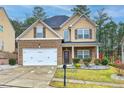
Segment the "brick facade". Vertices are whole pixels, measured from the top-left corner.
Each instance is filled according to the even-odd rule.
[[[22,52],[23,48],[39,48],[40,45],[40,48],[57,48],[57,64],[62,64],[62,53],[61,40],[21,40],[19,41],[18,42],[18,50],[19,48],[18,53],[19,53],[18,56],[18,64],[21,65],[23,64],[23,56]]]

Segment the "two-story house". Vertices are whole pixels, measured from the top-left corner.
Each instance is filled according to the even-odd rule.
[[[15,31],[12,25],[6,12],[4,8],[2,7],[0,7],[0,51],[9,52],[11,52],[9,53],[15,52]]]
[[[96,24],[92,21],[86,16],[78,13],[76,14],[75,14],[69,18],[69,17],[63,15],[59,16],[55,16],[47,19],[43,21],[42,20],[38,20],[34,23],[28,28],[16,39],[18,43],[18,63],[22,65],[54,65],[66,63],[67,64],[71,64],[73,58],[82,58],[80,59],[91,57],[93,61],[94,59],[99,57],[99,50],[98,45],[96,41]]]

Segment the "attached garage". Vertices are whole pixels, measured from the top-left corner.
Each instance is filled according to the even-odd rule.
[[[21,65],[28,66],[32,65],[30,66],[34,65],[38,66],[39,64],[39,66],[46,65],[55,65],[62,64],[62,53],[61,40],[57,39],[59,40],[19,40],[18,43],[18,64]]]
[[[23,65],[57,65],[57,48],[24,48],[23,51]]]
[[[18,64],[21,65],[27,66],[28,65],[55,65],[62,64],[62,45],[61,47],[62,40],[63,38],[50,27],[41,20],[38,20],[35,22],[20,35],[16,38],[16,39],[18,43]]]

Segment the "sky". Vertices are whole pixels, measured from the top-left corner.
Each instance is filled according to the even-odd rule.
[[[118,22],[122,21],[120,22],[124,22],[124,5],[90,5],[88,6],[92,12],[91,13],[91,18],[94,18],[94,16],[97,16],[97,11],[103,8],[105,8],[105,12],[108,13],[109,16],[113,18],[114,21],[118,23]],[[8,5],[4,6],[1,7],[4,7],[8,15],[11,19],[14,19],[22,21],[27,17],[32,15],[32,12],[34,5]],[[76,6],[73,5],[46,5],[42,6],[48,17],[54,16],[57,15],[64,15],[71,16],[73,13],[71,11],[72,8]]]

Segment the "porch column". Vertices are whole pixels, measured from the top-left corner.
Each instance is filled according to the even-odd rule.
[[[96,46],[97,50],[96,53],[97,51],[96,55],[97,53],[97,59],[99,59],[99,46],[98,45]]]
[[[74,57],[74,46],[72,46],[72,60]]]

